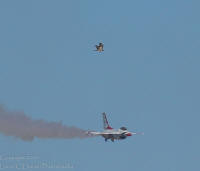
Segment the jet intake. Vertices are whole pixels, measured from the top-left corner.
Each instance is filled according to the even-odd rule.
[[[124,135],[120,135],[120,139],[126,139],[127,137],[127,136],[123,134]]]

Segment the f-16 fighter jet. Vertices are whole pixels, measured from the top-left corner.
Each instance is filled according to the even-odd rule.
[[[104,46],[103,43],[99,43],[99,45],[95,45],[96,49],[95,51],[101,52],[104,51],[103,46]]]
[[[111,127],[110,126],[107,120],[106,114],[104,113],[102,113],[103,117],[104,131],[100,132],[90,131],[87,132],[87,135],[92,136],[101,136],[106,139],[104,140],[107,141],[109,139],[111,139],[112,142],[114,142],[114,140],[120,140],[125,139],[130,136],[137,134],[139,133],[133,132],[129,132],[126,127],[121,127],[121,128],[116,130]]]

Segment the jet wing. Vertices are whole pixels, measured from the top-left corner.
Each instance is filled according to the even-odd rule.
[[[97,136],[101,135],[100,132],[87,131],[86,134],[86,135],[91,136]]]
[[[97,132],[89,131],[88,130],[87,135],[92,136],[96,136],[109,135],[119,135],[122,133],[116,132]]]

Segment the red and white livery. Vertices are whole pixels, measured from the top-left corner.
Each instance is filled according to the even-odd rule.
[[[113,129],[109,124],[105,113],[102,113],[103,117],[103,119],[104,131],[101,132],[89,131],[86,133],[90,136],[101,136],[105,138],[105,142],[106,141],[109,139],[111,139],[112,142],[114,142],[114,140],[120,140],[125,139],[130,136],[137,134],[139,133],[133,132],[129,132],[126,127],[122,127],[119,129]]]

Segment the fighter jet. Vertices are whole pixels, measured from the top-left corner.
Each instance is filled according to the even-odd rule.
[[[99,45],[95,45],[96,49],[95,51],[101,52],[104,51],[103,46],[104,46],[103,43],[99,43]]]
[[[122,128],[115,130],[117,129],[113,129],[109,124],[106,116],[106,113],[102,113],[103,117],[104,132],[103,130],[102,132],[88,131],[87,134],[89,136],[102,136],[105,140],[106,142],[109,139],[111,139],[112,142],[114,142],[114,140],[121,140],[125,139],[130,136],[137,134],[141,134],[139,133],[133,132],[129,132],[126,127],[120,127]]]

